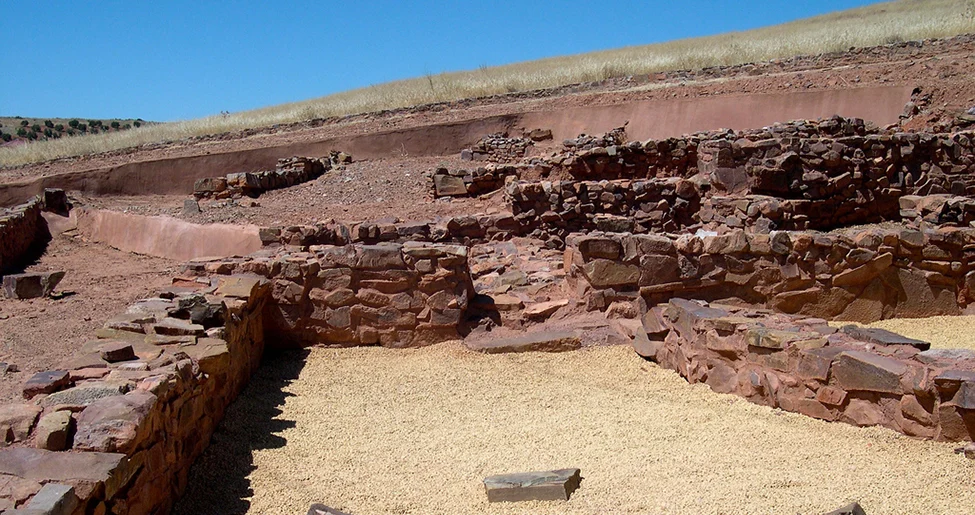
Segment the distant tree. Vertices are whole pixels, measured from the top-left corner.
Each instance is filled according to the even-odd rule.
[[[70,136],[74,136],[76,133],[74,129],[73,128],[69,128],[66,133]]]
[[[73,119],[68,122],[69,127],[73,128],[77,128],[79,125],[79,121],[75,119]]]
[[[98,127],[91,127],[89,130],[89,134],[99,134],[100,132]]]
[[[120,125],[121,124],[117,121],[112,121],[110,125],[111,127],[115,129],[119,129]]]
[[[53,137],[53,131],[50,129],[52,128],[46,128],[43,130],[43,134],[47,137],[49,138]]]
[[[139,120],[137,120],[133,122],[133,125],[137,128],[141,127],[142,124],[141,123]]]
[[[30,128],[34,131],[33,132],[37,133],[41,132],[41,125],[36,123]]]
[[[97,127],[101,126],[101,121],[99,120],[88,120],[88,125],[91,127]]]
[[[25,127],[29,125],[29,121],[26,120],[22,120],[20,123],[21,126]]]
[[[45,120],[44,123],[45,127],[50,128],[54,128],[54,123],[50,120]]]
[[[127,123],[120,127],[124,130],[126,130],[131,129],[131,125]],[[136,123],[138,123],[137,121]]]
[[[0,140],[1,138],[4,142],[8,142],[12,140],[12,136],[8,133],[2,133],[4,134],[0,134]]]
[[[27,133],[27,129],[23,127],[19,127],[17,130],[17,135],[20,137],[26,137]]]
[[[37,138],[37,133],[36,133],[33,131],[28,131],[26,136],[28,140],[36,140]]]
[[[88,125],[83,123],[79,123],[76,128],[82,132],[87,132],[88,126]]]
[[[64,125],[59,123],[54,126],[54,129],[59,132],[63,132],[64,130]]]

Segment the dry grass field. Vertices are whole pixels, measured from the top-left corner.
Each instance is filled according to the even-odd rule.
[[[975,462],[953,454],[953,444],[916,440],[885,429],[829,423],[752,404],[735,396],[716,394],[703,384],[690,385],[675,373],[642,360],[628,347],[597,347],[569,353],[475,354],[456,342],[415,350],[312,348],[305,357],[269,360],[235,404],[191,475],[189,489],[175,513],[302,513],[315,501],[356,515],[403,514],[821,514],[856,500],[871,514],[969,514],[975,499]],[[491,474],[578,466],[582,471],[582,485],[569,502],[487,503],[481,480]]]
[[[381,84],[309,100],[248,111],[143,127],[137,130],[40,142],[0,150],[0,166],[11,167],[63,157],[89,154],[191,137],[326,117],[347,115],[500,94],[536,90],[630,75],[757,62],[799,55],[811,55],[910,40],[945,37],[975,31],[975,0],[898,0],[749,31],[545,59],[468,71],[452,72]]]

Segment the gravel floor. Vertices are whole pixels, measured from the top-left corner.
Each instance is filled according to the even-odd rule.
[[[867,326],[885,329],[906,336],[930,342],[934,348],[963,348],[975,350],[975,316],[938,316],[921,319],[889,319],[870,324]]]
[[[355,514],[593,514],[597,513],[748,514],[820,514],[857,499],[870,514],[970,513],[975,500],[975,463],[951,452],[954,445],[914,440],[888,430],[832,424],[751,404],[733,396],[715,394],[705,385],[689,385],[675,374],[640,359],[625,347],[606,347],[561,354],[482,355],[471,353],[455,342],[418,350],[356,349],[317,349],[270,359],[228,414],[228,418],[189,480],[190,486],[176,513],[303,513],[313,501]],[[487,504],[480,479],[491,474],[565,467],[582,468],[583,484],[569,502]]]

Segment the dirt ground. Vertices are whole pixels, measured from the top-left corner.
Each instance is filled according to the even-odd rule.
[[[676,374],[643,360],[626,347],[601,347],[561,354],[480,355],[468,351],[456,342],[417,350],[355,349],[317,349],[270,359],[235,405],[191,476],[189,490],[176,513],[302,513],[314,501],[354,514],[591,514],[595,513],[752,514],[820,514],[856,500],[871,514],[968,514],[975,500],[975,462],[953,454],[953,445],[911,439],[889,430],[832,424],[755,405],[734,396],[716,394],[704,385],[690,385]],[[582,469],[582,485],[569,502],[487,504],[481,481],[487,474],[575,467]]]
[[[406,221],[424,221],[465,214],[497,212],[504,208],[500,193],[486,199],[456,198],[433,199],[426,175],[441,166],[453,169],[469,169],[480,164],[462,161],[454,157],[392,157],[388,158],[358,161],[327,173],[316,180],[290,187],[266,192],[256,199],[243,198],[233,203],[225,201],[200,201],[201,213],[189,214],[183,213],[183,203],[190,195],[162,195],[115,197],[75,197],[81,205],[148,215],[166,215],[197,223],[237,223],[274,226],[307,224],[331,218],[343,222],[371,221],[391,217]]]
[[[54,238],[38,262],[26,271],[45,271],[62,270],[67,273],[55,291],[70,293],[62,298],[45,298],[26,300],[7,299],[0,294],[0,361],[16,365],[19,371],[0,374],[0,403],[21,399],[22,383],[36,372],[55,368],[60,361],[71,356],[86,341],[94,338],[93,332],[109,318],[124,311],[129,304],[168,284],[178,263],[164,259],[137,255],[116,250],[102,245],[87,243],[68,235],[62,235]]]

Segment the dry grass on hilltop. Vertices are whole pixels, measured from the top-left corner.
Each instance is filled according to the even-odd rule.
[[[340,116],[500,94],[534,90],[637,74],[748,63],[799,55],[811,55],[910,40],[947,37],[975,31],[975,0],[899,0],[834,13],[755,30],[545,59],[468,71],[445,73],[386,83],[312,99],[231,114],[156,125],[125,132],[47,141],[0,149],[0,166],[16,166],[58,158],[95,153],[184,138],[333,116]]]

